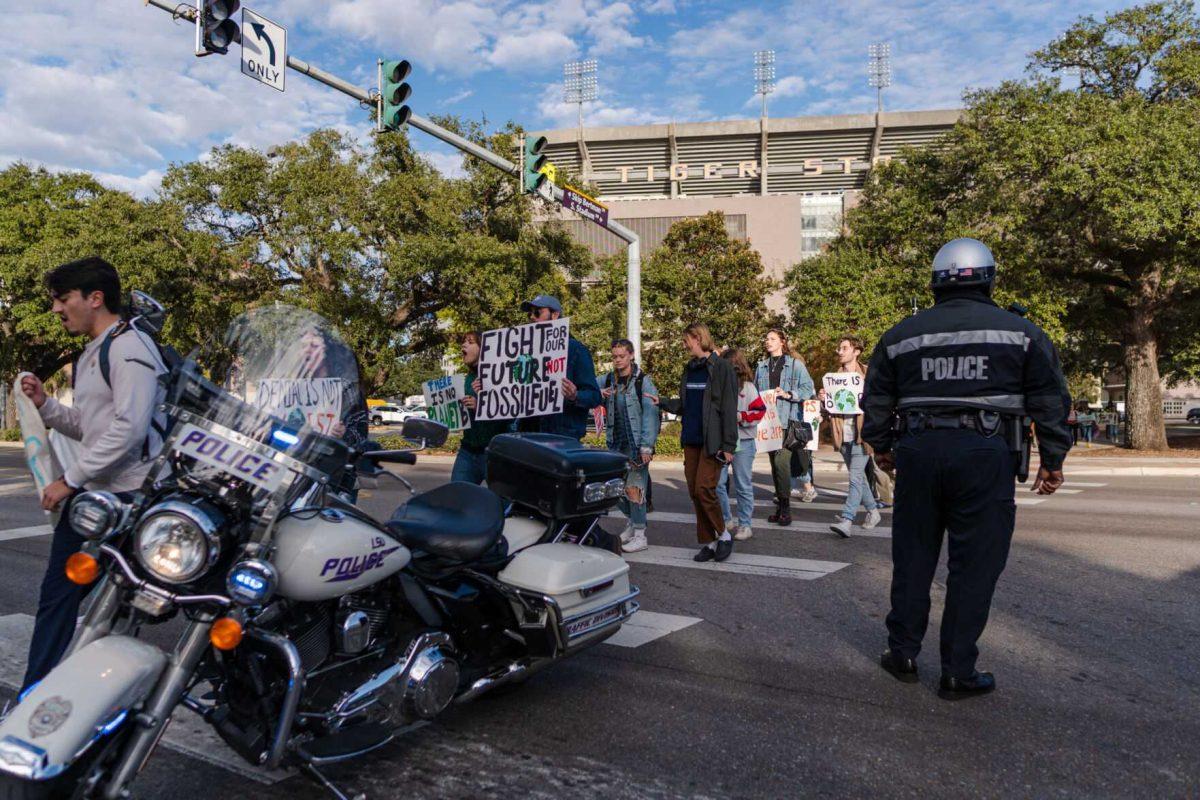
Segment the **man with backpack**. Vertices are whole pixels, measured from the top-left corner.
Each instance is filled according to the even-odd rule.
[[[658,405],[659,392],[650,378],[634,361],[634,347],[629,339],[617,339],[612,344],[611,352],[614,368],[611,373],[596,377],[606,412],[606,444],[608,448],[623,453],[629,458],[631,466],[626,479],[626,494],[621,500],[621,509],[629,521],[620,536],[623,552],[634,552],[646,549],[648,545],[645,533],[647,522],[647,493],[649,482],[649,464],[653,456],[660,428],[660,417]]]
[[[163,419],[154,419],[164,394],[156,378],[166,370],[156,342],[121,316],[121,288],[117,270],[101,258],[91,257],[63,264],[47,273],[44,280],[53,302],[53,310],[69,333],[90,337],[73,371],[74,405],[66,406],[46,394],[41,379],[25,374],[20,387],[38,409],[46,426],[82,443],[80,459],[66,469],[64,476],[46,487],[40,503],[45,510],[64,509],[53,533],[49,562],[41,586],[37,612],[23,688],[38,682],[59,662],[73,635],[79,607],[88,590],[69,581],[64,573],[67,558],[79,550],[84,540],[70,527],[68,508],[71,497],[83,489],[111,491],[126,500],[141,486],[162,444]]]

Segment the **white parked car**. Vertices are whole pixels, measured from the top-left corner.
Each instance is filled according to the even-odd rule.
[[[416,410],[397,405],[381,405],[370,408],[370,425],[402,424],[411,417],[426,418],[426,413],[422,410]]]

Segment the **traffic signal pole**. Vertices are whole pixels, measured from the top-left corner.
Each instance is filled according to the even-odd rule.
[[[640,239],[636,233],[613,219],[603,226],[627,243],[627,337],[634,343],[636,359],[641,357],[641,274]],[[519,166],[454,132],[444,128],[413,112],[406,123],[434,137],[465,153],[479,159],[521,181],[522,175]],[[381,114],[382,98],[380,94],[355,85],[290,54],[287,57],[287,67],[364,103],[376,106]],[[196,8],[185,3],[172,3],[165,0],[143,0],[147,4],[171,13],[173,17],[195,21]],[[563,189],[551,183],[549,192],[552,200],[562,205]]]

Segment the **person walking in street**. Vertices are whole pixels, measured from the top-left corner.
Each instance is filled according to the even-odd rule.
[[[564,399],[562,413],[526,418],[518,421],[518,430],[525,432],[538,432],[562,435],[581,441],[586,434],[588,421],[594,408],[603,402],[595,378],[595,369],[592,357],[586,346],[574,337],[570,335],[568,346],[566,373],[560,385]],[[556,298],[546,295],[539,295],[521,304],[521,310],[528,314],[530,322],[542,322],[559,319],[562,315],[562,305]]]
[[[67,406],[48,396],[40,379],[29,374],[22,378],[21,389],[37,408],[45,425],[61,434],[82,443],[80,459],[67,468],[63,477],[45,487],[41,502],[43,510],[64,509],[53,532],[49,561],[41,585],[23,689],[40,681],[60,661],[73,636],[80,604],[90,588],[73,584],[65,575],[66,562],[86,541],[70,525],[69,503],[75,494],[85,489],[111,491],[127,503],[141,486],[161,446],[165,419],[154,419],[165,395],[157,376],[166,371],[156,343],[121,316],[121,286],[115,267],[99,257],[90,257],[57,266],[44,277],[54,311],[68,333],[90,338],[74,368],[74,405]]]
[[[685,477],[696,515],[697,537],[702,546],[694,557],[695,561],[725,561],[733,550],[732,534],[726,527],[717,495],[716,486],[722,467],[730,462],[737,447],[738,380],[731,363],[716,354],[713,338],[706,325],[694,322],[685,329],[682,342],[691,357],[684,368],[678,399],[662,400],[664,410],[681,416],[681,442],[684,452]]]
[[[905,319],[883,335],[873,353],[865,387],[863,432],[881,469],[895,471],[897,480],[893,523],[891,609],[887,616],[888,646],[879,659],[882,667],[899,680],[913,684],[918,680],[916,660],[928,624],[930,590],[945,535],[948,539],[948,573],[940,636],[941,698],[954,700],[990,692],[996,684],[992,673],[977,671],[978,641],[985,627],[997,581],[1006,564],[1015,523],[1014,478],[1020,466],[1026,415],[1035,422],[1041,463],[1032,489],[1050,495],[1063,484],[1062,464],[1072,443],[1066,419],[1072,403],[1055,349],[1042,329],[1020,316],[1001,309],[991,298],[996,263],[988,247],[975,239],[956,239],[943,246],[934,257],[931,287],[936,298],[933,307]]]
[[[640,369],[635,360],[633,343],[627,339],[613,340],[611,352],[614,370],[597,378],[606,413],[606,446],[627,456],[631,464],[625,482],[625,493],[620,502],[620,509],[629,521],[620,535],[623,552],[634,552],[648,548],[646,533],[647,521],[646,492],[649,480],[649,466],[654,454],[660,427],[659,394],[650,376]]]
[[[467,482],[480,485],[485,481],[487,470],[486,448],[495,436],[512,431],[514,423],[510,420],[476,420],[475,412],[480,384],[477,369],[482,340],[481,332],[473,331],[462,335],[460,339],[460,353],[468,372],[464,381],[464,396],[462,403],[469,416],[471,424],[463,433],[451,472],[451,481]]]
[[[775,399],[775,406],[781,427],[785,430],[792,419],[803,420],[803,401],[813,396],[813,382],[803,362],[790,347],[786,334],[781,329],[770,329],[764,337],[764,347],[768,356],[758,362],[755,374],[755,384],[761,393],[773,392]],[[767,518],[769,522],[785,526],[791,524],[790,501],[792,472],[791,467],[792,452],[784,448],[769,453],[776,506],[775,512]],[[809,455],[809,479],[801,500],[811,502],[817,495],[811,483],[811,455]]]
[[[865,472],[870,454],[861,434],[861,410],[855,414],[832,414],[825,411],[823,403],[823,413],[830,418],[833,446],[841,455],[848,471],[849,483],[847,497],[835,523],[830,526],[832,531],[844,538],[849,537],[860,504],[867,512],[862,527],[867,530],[876,527],[881,519],[875,495],[868,484]],[[840,338],[837,351],[840,372],[856,372],[864,376],[864,386],[867,369],[859,360],[864,346],[857,336],[847,335]],[[818,397],[824,402],[826,391],[822,387]]]
[[[754,506],[754,493],[752,480],[753,464],[756,451],[756,438],[758,423],[766,413],[766,407],[753,380],[753,374],[740,348],[728,348],[721,356],[732,364],[740,385],[737,410],[738,424],[738,441],[731,465],[722,467],[717,486],[717,494],[727,530],[736,530],[733,539],[742,541],[752,538],[752,518]],[[731,472],[737,503],[737,517],[735,522],[730,508],[727,475]]]

